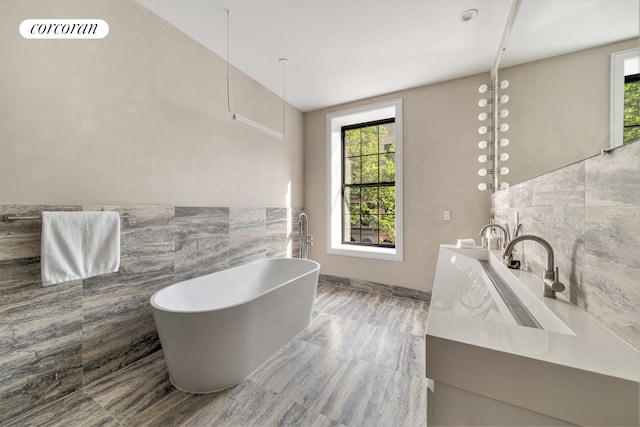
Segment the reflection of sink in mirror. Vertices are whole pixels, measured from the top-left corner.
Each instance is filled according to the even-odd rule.
[[[490,262],[488,249],[461,249],[450,247],[442,250],[447,251],[448,263],[439,263],[435,280],[446,280],[448,286],[437,289],[432,298],[432,310],[447,311],[452,314],[528,327],[532,327],[565,334],[574,335],[572,331],[545,306],[540,299],[514,277],[507,271],[501,271],[500,266]]]

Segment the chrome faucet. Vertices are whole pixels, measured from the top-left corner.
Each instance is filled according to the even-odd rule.
[[[521,235],[510,241],[505,250],[504,255],[505,258],[510,257],[514,246],[518,243],[525,240],[531,240],[537,242],[543,246],[546,252],[547,264],[543,274],[543,281],[544,285],[543,292],[543,297],[556,298],[556,292],[562,292],[566,289],[565,285],[559,282],[559,270],[556,266],[554,271],[554,253],[550,244],[541,237],[533,235]]]
[[[299,254],[299,258],[306,259],[308,256],[309,247],[313,245],[313,237],[309,235],[309,229],[308,218],[307,213],[301,212],[298,217],[299,235],[300,245]]]
[[[492,223],[494,224],[488,224],[482,227],[481,232],[480,230],[480,235],[484,237],[484,234],[487,229],[492,227],[500,229],[504,234],[505,239],[503,243],[503,248],[505,248],[507,244],[511,239],[510,234],[508,228],[505,227],[499,224]]]

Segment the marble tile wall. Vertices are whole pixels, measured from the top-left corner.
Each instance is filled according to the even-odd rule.
[[[83,384],[89,383],[160,349],[160,345],[148,300],[155,291],[174,283],[174,260],[175,232],[173,207],[143,207],[83,206],[83,210],[117,210],[121,216],[121,264],[119,272],[83,279],[83,335],[82,340]]]
[[[638,255],[640,246],[640,142],[618,148],[607,155],[593,157],[496,193],[492,197],[492,211],[498,223],[515,225],[516,212],[520,214],[523,234],[536,234],[548,240],[553,248],[562,283],[569,285],[568,298],[636,348],[640,349],[640,259]],[[545,253],[538,244],[528,242],[518,248],[518,256],[530,270],[541,273],[545,262]]]
[[[155,291],[172,283],[266,257],[294,255],[297,228],[295,222],[300,209],[270,208],[184,207],[147,206],[70,206],[0,205],[0,218],[7,214],[36,215],[45,210],[117,210],[121,217],[121,264],[119,272],[42,288],[40,281],[40,221],[0,222],[0,369],[0,423],[47,403],[57,400],[93,381],[156,352],[160,347],[148,300]]]
[[[203,207],[175,207],[175,216],[176,237],[175,242],[175,269],[176,281],[185,280],[211,273],[227,268],[229,263],[228,257],[229,249],[229,208]]]

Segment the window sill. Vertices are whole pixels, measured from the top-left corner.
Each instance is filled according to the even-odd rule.
[[[330,247],[327,251],[328,254],[358,257],[381,260],[396,261],[402,261],[403,259],[402,254],[398,247],[394,248],[384,248],[378,247],[360,246],[340,244],[340,245]]]

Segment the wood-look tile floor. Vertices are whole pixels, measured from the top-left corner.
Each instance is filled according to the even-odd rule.
[[[91,384],[82,390],[15,422],[14,426],[272,426],[426,426],[425,333],[429,303],[350,290],[321,284],[318,289],[313,319],[310,325],[246,380],[237,386],[218,393],[198,395],[181,392],[171,385],[161,352],[152,355]]]

